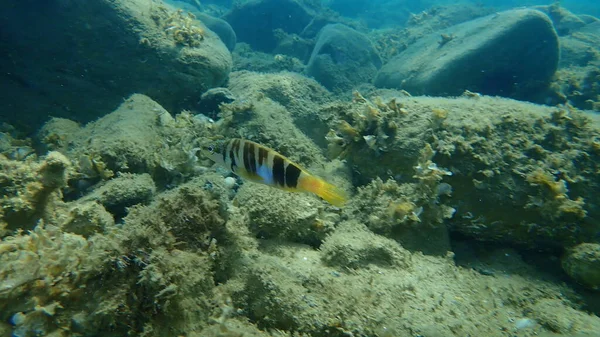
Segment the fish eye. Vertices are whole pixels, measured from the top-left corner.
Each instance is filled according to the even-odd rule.
[[[209,145],[207,148],[207,149],[212,155],[215,151],[215,149],[213,145]]]

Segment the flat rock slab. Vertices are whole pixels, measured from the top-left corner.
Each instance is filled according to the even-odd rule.
[[[548,83],[556,70],[559,58],[559,48],[558,37],[548,16],[537,10],[521,9],[498,13],[457,25],[425,37],[410,47],[381,68],[375,80],[375,86],[403,89],[413,94],[438,95],[460,95],[466,90],[491,95],[519,98],[525,98]]]
[[[0,54],[0,89],[4,94],[3,107],[0,111],[0,118],[7,122],[34,129],[47,120],[49,116],[68,118],[82,123],[94,120],[117,107],[127,97],[136,92],[148,95],[171,111],[179,111],[193,105],[206,89],[224,84],[232,67],[231,55],[218,36],[199,20],[156,2],[144,0],[101,0],[83,3],[75,1],[54,1],[35,4],[31,1],[7,0],[0,3],[0,15],[3,19],[0,48],[6,52]]]

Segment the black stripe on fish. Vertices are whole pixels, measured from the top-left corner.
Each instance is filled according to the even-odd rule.
[[[227,163],[227,149],[228,143],[223,143],[220,147],[222,154],[223,163]]]
[[[287,187],[292,188],[296,188],[298,183],[298,179],[300,175],[301,171],[301,169],[292,163],[289,163],[285,169],[285,182]]]
[[[249,143],[244,141],[242,155],[243,164],[244,169],[248,172],[250,172],[250,164],[248,158],[248,149]]]
[[[231,162],[231,171],[234,172],[235,172],[235,167],[237,167],[235,156],[235,153],[237,153],[237,149],[236,151],[238,140],[235,140],[230,143],[229,155]]]
[[[258,166],[262,166],[265,161],[267,160],[268,156],[269,153],[267,149],[262,146],[258,146]]]
[[[285,176],[284,159],[279,155],[274,155],[273,162],[273,167],[272,171],[273,175],[273,179],[276,184],[282,187],[286,186],[285,185]]]
[[[255,147],[254,143],[250,142],[245,142],[244,147],[244,162],[246,170],[252,174],[256,174],[256,166],[255,151]]]

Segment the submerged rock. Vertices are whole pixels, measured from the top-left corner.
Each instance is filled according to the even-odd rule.
[[[95,201],[102,205],[110,212],[117,217],[122,217],[127,213],[126,209],[138,204],[144,204],[150,201],[156,192],[156,188],[152,179],[149,174],[132,174],[123,173],[119,177],[112,179],[89,194],[83,197],[80,201]]]
[[[558,34],[562,36],[567,35],[576,31],[586,25],[586,21],[568,10],[560,6],[560,2],[555,2],[550,5],[537,6],[533,8],[541,11],[545,13],[549,16],[557,30]]]
[[[233,102],[235,100],[235,96],[226,88],[219,87],[217,88],[213,88],[205,92],[201,97],[198,108],[199,108],[200,112],[209,117],[216,120],[218,116],[220,104]]]
[[[539,11],[526,9],[521,9],[502,12],[467,22],[427,36],[413,45],[382,67],[375,80],[376,86],[403,89],[415,94],[438,95],[460,95],[466,90],[493,95],[521,98],[526,98],[534,91],[548,84],[557,68],[559,53],[558,37],[548,16]]]
[[[126,100],[113,112],[81,128],[65,119],[53,119],[44,126],[38,135],[48,148],[59,151],[67,155],[76,165],[77,176],[70,186],[70,198],[76,197],[93,184],[110,179],[121,173],[148,173],[159,188],[174,183],[188,176],[196,173],[196,142],[210,125],[185,111],[173,118],[164,108],[146,96],[135,94]]]
[[[177,111],[188,106],[188,97],[197,97],[207,89],[224,83],[232,66],[231,55],[217,35],[192,16],[145,0],[103,0],[85,4],[69,1],[48,2],[39,10],[32,10],[30,4],[14,0],[0,4],[0,14],[8,19],[3,21],[3,47],[12,53],[3,53],[0,58],[7,68],[0,85],[5,94],[5,108],[0,117],[16,125],[22,124],[34,129],[46,120],[50,110],[52,116],[73,119],[82,122],[93,120],[112,110],[125,97],[134,92],[147,94],[170,110]],[[19,111],[28,111],[25,120]],[[31,46],[35,46],[36,52],[31,53]]]
[[[205,13],[198,13],[194,15],[196,15],[198,19],[219,36],[222,41],[231,52],[234,49],[237,41],[237,37],[235,32],[229,23],[222,19],[211,16]]]
[[[381,66],[381,60],[377,52],[367,37],[359,32],[342,24],[329,24],[322,29],[318,35],[316,44],[312,52],[307,68],[307,74],[313,77],[330,90],[347,90],[360,83],[371,82],[376,72]]]
[[[52,220],[55,214],[52,210],[60,203],[60,189],[66,185],[72,170],[70,160],[60,153],[54,151],[48,153],[42,161],[21,161],[11,160],[0,154],[0,212],[0,238],[9,232],[4,230],[31,229],[41,220]]]
[[[592,289],[600,289],[600,244],[594,243],[582,243],[570,249],[565,255],[562,260],[562,266],[566,273],[578,282]]]
[[[271,52],[277,45],[278,40],[275,35],[275,30],[280,29],[287,33],[294,33],[299,34],[311,21],[314,16],[314,11],[306,5],[300,0],[256,0],[246,2],[241,5],[233,7],[224,17],[231,25],[235,31],[239,40],[248,43],[255,49],[266,52]]]

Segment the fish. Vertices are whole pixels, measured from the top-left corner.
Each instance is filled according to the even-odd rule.
[[[203,154],[216,163],[226,168],[243,179],[271,186],[288,192],[305,192],[312,193],[323,199],[334,206],[341,207],[346,203],[347,197],[342,190],[320,178],[311,174],[300,166],[274,150],[260,144],[247,140],[237,138],[226,141],[220,141],[209,144],[201,148]]]

